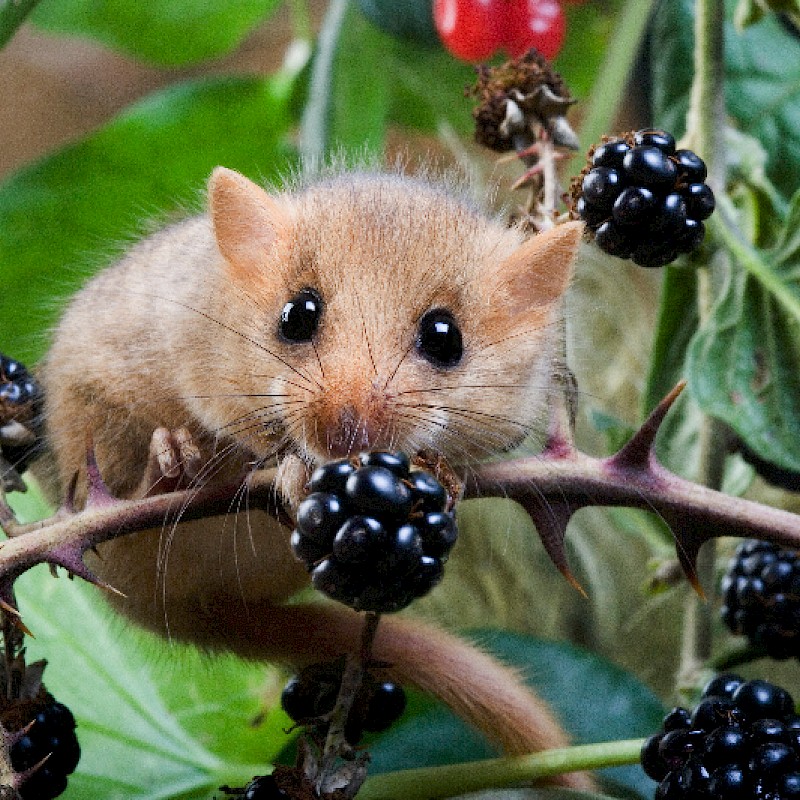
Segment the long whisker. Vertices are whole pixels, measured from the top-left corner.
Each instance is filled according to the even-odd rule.
[[[374,357],[370,340],[366,325],[366,321],[363,312],[363,308],[361,303],[360,294],[357,292],[355,296],[359,311],[364,339],[367,347],[368,353],[373,370],[374,375],[377,377],[378,371]]]
[[[206,399],[229,398],[280,398],[291,397],[291,395],[286,393],[250,393],[233,392],[229,393],[200,394],[192,395],[182,395],[180,399]]]
[[[415,342],[412,342],[405,351],[388,377],[384,385],[383,389],[384,393],[396,376],[400,368],[415,346]]]
[[[215,433],[222,433],[232,428],[240,423],[258,419],[273,421],[276,419],[280,419],[282,412],[288,413],[290,406],[306,406],[305,401],[297,399],[273,404],[269,406],[262,406],[240,415],[215,429]]]
[[[531,432],[535,429],[535,426],[521,422],[516,419],[493,413],[481,411],[477,409],[472,409],[460,407],[422,403],[411,404],[401,403],[397,403],[397,407],[447,411],[469,417],[478,417],[485,418],[490,421],[495,421],[508,424],[513,425],[526,431]]]
[[[279,355],[273,352],[261,343],[252,337],[247,335],[207,313],[188,304],[179,301],[173,298],[169,298],[156,295],[143,295],[155,299],[167,301],[191,311],[216,324],[251,344],[263,352],[274,358],[281,363],[306,382],[315,384],[318,389],[323,389],[322,385],[312,377],[306,375]]]
[[[483,348],[490,348],[521,337],[530,337],[532,333],[536,333],[556,327],[559,323],[552,321],[535,327],[527,328],[514,334],[510,334],[501,338],[484,343],[480,346]]]
[[[464,384],[441,386],[429,388],[417,388],[405,390],[397,392],[397,396],[409,394],[418,394],[433,393],[443,391],[451,391],[465,389],[528,389],[528,384],[515,384],[489,383],[487,384]]]

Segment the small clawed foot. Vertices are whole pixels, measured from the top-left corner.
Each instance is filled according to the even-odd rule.
[[[141,482],[139,495],[145,497],[163,494],[185,488],[198,473],[202,464],[201,452],[194,442],[190,433],[185,427],[171,431],[165,428],[157,428],[153,433],[150,442],[147,465]]]
[[[306,494],[306,485],[310,476],[310,468],[300,457],[294,454],[288,454],[279,463],[276,478],[276,484],[283,502],[292,516],[296,511],[297,507]]]

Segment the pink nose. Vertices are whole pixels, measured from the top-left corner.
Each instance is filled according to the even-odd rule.
[[[351,407],[345,407],[340,412],[335,425],[327,431],[327,450],[332,458],[344,458],[361,451],[375,448],[378,435],[373,422],[368,418],[362,417]]]

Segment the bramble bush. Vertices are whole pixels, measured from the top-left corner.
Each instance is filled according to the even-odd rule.
[[[600,456],[614,452],[681,378],[688,386],[662,425],[656,445],[661,462],[682,477],[798,512],[797,493],[781,491],[758,476],[800,473],[800,10],[795,2],[696,0],[614,0],[565,3],[563,43],[553,63],[577,102],[568,114],[584,152],[603,135],[652,126],[668,130],[705,159],[718,205],[702,248],[659,270],[644,270],[586,245],[567,310],[569,359],[579,383],[578,444]],[[272,74],[181,78],[130,106],[90,134],[20,169],[0,183],[0,350],[32,366],[42,355],[61,300],[97,269],[112,244],[139,233],[147,214],[167,217],[193,206],[212,168],[222,163],[260,181],[275,181],[303,160],[393,158],[401,151],[412,165],[420,155],[460,166],[487,198],[496,183],[500,203],[513,207],[520,162],[503,161],[471,142],[474,119],[463,89],[475,81],[474,68],[449,54],[437,39],[430,0],[330,0],[317,35],[305,0],[289,0],[293,32],[284,66]],[[658,730],[667,707],[695,702],[709,676],[733,663],[744,676],[774,680],[799,695],[797,661],[773,661],[729,633],[719,619],[718,583],[736,540],[704,546],[697,570],[705,601],[679,576],[671,527],[660,516],[633,508],[583,509],[571,522],[567,548],[573,572],[589,596],[581,597],[553,568],[526,513],[510,500],[465,500],[459,507],[460,538],[442,585],[411,610],[472,634],[483,646],[519,667],[556,710],[578,745],[559,768],[598,768],[607,796],[652,798],[656,784],[638,766],[639,741]],[[281,671],[224,657],[210,659],[131,630],[109,615],[95,587],[53,578],[40,566],[15,582],[22,618],[37,638],[27,640],[28,658],[47,657],[46,687],[75,713],[82,756],[63,798],[212,798],[223,784],[240,786],[292,757],[291,721],[280,708]],[[7,43],[23,22],[51,35],[83,37],[160,69],[205,65],[237,49],[256,27],[274,23],[278,0],[234,0],[212,6],[199,0],[70,0],[0,0],[0,43]],[[526,778],[502,760],[477,768],[467,763],[496,755],[477,735],[429,699],[412,692],[400,722],[365,740],[373,761],[361,797],[378,797],[387,785],[404,798],[457,795]],[[9,497],[21,520],[43,517],[48,511],[35,488]],[[556,789],[493,790],[492,797],[549,799],[581,796]],[[579,155],[559,167],[563,186],[585,166]],[[389,772],[425,768],[406,782]],[[466,763],[465,769],[437,772],[441,765]],[[507,30],[485,54],[510,41]]]

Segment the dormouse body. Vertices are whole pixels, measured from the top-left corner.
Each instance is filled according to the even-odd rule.
[[[218,167],[209,184],[208,213],[174,225],[141,241],[76,295],[63,316],[42,370],[49,441],[63,486],[77,473],[83,476],[87,435],[92,436],[100,470],[113,492],[131,497],[172,489],[178,481],[200,484],[242,477],[257,464],[283,463],[279,488],[291,502],[300,495],[310,467],[366,449],[384,448],[440,454],[457,473],[518,444],[539,425],[546,412],[559,310],[582,232],[574,222],[529,239],[478,209],[460,190],[439,182],[393,174],[344,173],[271,194],[234,172]],[[254,512],[142,532],[101,545],[96,570],[126,595],[119,609],[146,627],[209,647],[229,648],[243,655],[298,662],[346,647],[356,622],[347,610],[279,605],[308,582],[289,549],[288,532],[266,514]],[[442,676],[403,663],[398,642],[413,629],[399,620],[381,630],[388,661],[398,662],[397,671],[424,685],[443,681]],[[525,733],[506,734],[490,732],[508,750],[531,748]],[[427,686],[456,707],[456,689]],[[436,631],[437,642],[457,641]]]
[[[465,198],[423,181],[400,176],[343,175],[286,195],[270,195],[234,173],[219,170],[212,183],[209,215],[186,220],[140,243],[121,262],[99,275],[72,303],[58,330],[46,372],[50,426],[65,479],[82,464],[68,459],[60,437],[82,441],[91,427],[108,482],[125,494],[136,488],[153,427],[188,427],[200,447],[233,447],[227,465],[295,453],[309,463],[377,447],[440,452],[457,467],[499,453],[520,442],[543,415],[550,377],[555,312],[567,281],[578,228],[570,224],[524,244],[519,233],[480,213]],[[119,464],[105,433],[115,440],[124,435],[136,448]],[[82,413],[68,406],[74,397],[87,401]],[[73,357],[83,361],[79,372],[68,366]]]

